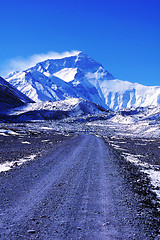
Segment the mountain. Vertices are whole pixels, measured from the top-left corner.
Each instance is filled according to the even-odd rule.
[[[154,106],[158,106],[160,103],[160,87],[156,86],[146,86],[136,83],[131,83],[127,81],[117,80],[119,79],[115,79],[111,81],[105,80],[100,83],[100,88],[102,89],[106,103],[109,107],[110,109],[117,110],[125,108],[130,108],[135,107],[133,108],[141,107]]]
[[[50,59],[36,64],[36,66],[20,72],[16,72],[10,75],[7,79],[7,81],[14,85],[19,90],[36,102],[49,100],[56,101],[63,100],[67,98],[82,98],[109,109],[116,110],[126,108],[152,105],[157,106],[160,102],[160,87],[149,87],[141,85],[137,83],[132,83],[116,79],[99,63],[92,59],[83,52],[77,52],[77,54],[69,57],[58,59]]]
[[[89,72],[97,75],[102,76],[108,79],[113,79],[113,76],[108,72],[98,63],[90,58],[84,53],[80,52],[77,55],[61,59],[53,59],[47,60],[43,62],[37,63],[36,66],[24,71],[11,74],[7,79],[14,86],[36,102],[41,101],[46,101],[50,100],[54,101],[63,100],[67,98],[82,98],[100,105],[106,107],[105,101],[99,93],[96,87],[88,80],[86,76]]]
[[[22,93],[19,91],[9,83],[6,81],[1,77],[0,78],[0,113],[5,113],[9,110],[16,107],[24,105],[24,104],[34,102]]]
[[[101,115],[102,113],[106,113],[110,112],[105,110],[105,109],[98,105],[83,99],[79,98],[69,98],[71,99],[67,99],[59,101],[55,101],[55,102],[51,101],[32,103],[30,103],[24,106],[19,107],[14,109],[9,116],[9,121],[14,122],[24,122],[34,120],[48,120],[55,119],[53,120],[62,119],[68,117],[74,117],[88,115],[96,115],[94,114]]]

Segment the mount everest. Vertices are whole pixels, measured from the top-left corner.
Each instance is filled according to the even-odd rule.
[[[97,104],[103,107],[114,110],[118,110],[124,108],[136,107],[157,106],[160,102],[160,87],[153,86],[153,87],[144,86],[140,84],[114,79],[113,75],[106,71],[101,64],[95,61],[82,52],[78,52],[74,55],[60,59],[51,59],[38,63],[33,67],[23,71],[10,74],[6,80],[13,85],[19,90],[30,98],[35,102],[52,100],[53,101],[65,100],[67,98],[81,98]]]
[[[82,52],[77,52],[71,56],[59,59],[49,59],[39,63],[24,71],[11,73],[6,80],[24,94],[36,102],[52,101],[57,101],[64,100],[67,98],[81,98],[89,101],[108,109],[117,110],[125,108],[135,107],[158,106],[160,103],[160,87],[156,86],[146,86],[136,83],[132,83],[116,79],[99,63],[95,61]]]

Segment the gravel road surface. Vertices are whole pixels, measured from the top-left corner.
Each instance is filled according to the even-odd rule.
[[[64,141],[55,144],[49,154],[26,163],[7,172],[0,173],[0,186],[1,190],[0,199],[0,239],[15,240],[28,240],[32,239],[53,240],[66,239],[105,240],[124,240],[133,239],[137,240],[141,239],[145,240],[156,239],[152,231],[152,226],[147,225],[144,220],[146,218],[140,213],[138,196],[130,189],[126,179],[121,172],[116,155],[112,151],[108,145],[101,138],[90,135],[76,135]]]

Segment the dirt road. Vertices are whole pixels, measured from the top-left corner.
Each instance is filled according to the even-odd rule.
[[[68,239],[105,240],[153,239],[151,231],[143,220],[144,216],[139,212],[138,200],[138,196],[133,193],[120,170],[117,159],[108,146],[102,139],[91,135],[78,135],[65,141],[53,146],[53,150],[47,155],[24,164],[7,172],[0,173],[0,185],[1,189],[0,200],[0,239],[15,240],[41,239],[51,240]]]

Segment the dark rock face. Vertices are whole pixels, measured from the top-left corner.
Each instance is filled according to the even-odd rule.
[[[16,107],[20,106],[26,103],[33,102],[33,101],[19,91],[9,83],[2,78],[0,76],[0,113],[5,113],[9,110]]]

